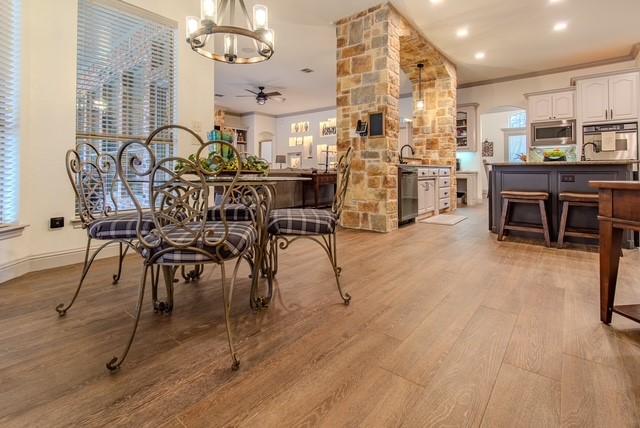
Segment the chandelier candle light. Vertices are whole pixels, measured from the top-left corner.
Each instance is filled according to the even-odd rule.
[[[186,33],[187,41],[193,50],[201,55],[213,60],[233,64],[249,64],[261,62],[270,59],[274,52],[275,32],[268,27],[268,10],[266,6],[257,4],[253,6],[253,16],[251,20],[243,0],[201,0],[201,19],[190,15],[186,19]],[[251,39],[256,51],[256,56],[238,57],[238,35]],[[238,26],[234,25],[236,5],[239,5],[246,22],[246,26]],[[223,35],[223,53],[215,52],[214,41],[216,35]]]

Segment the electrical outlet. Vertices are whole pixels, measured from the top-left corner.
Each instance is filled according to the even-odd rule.
[[[53,230],[55,229],[59,229],[64,227],[64,217],[54,217],[49,219],[49,229]]]

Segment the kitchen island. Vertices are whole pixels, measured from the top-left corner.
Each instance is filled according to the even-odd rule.
[[[594,189],[589,186],[589,181],[628,181],[633,179],[634,166],[639,161],[622,160],[618,161],[600,161],[520,163],[511,162],[491,163],[489,190],[489,229],[497,234],[502,211],[502,203],[501,192],[505,190],[516,191],[535,191],[548,192],[547,210],[551,239],[555,242],[558,234],[562,205],[558,199],[561,192],[575,192],[594,193]],[[567,222],[568,228],[598,229],[597,210],[590,207],[572,207]],[[511,220],[516,223],[540,224],[540,213],[537,206],[517,204],[511,210]],[[627,248],[634,248],[633,233],[625,232],[623,246]],[[576,238],[567,238],[567,241],[590,242]],[[515,235],[530,236],[525,232],[511,232]]]

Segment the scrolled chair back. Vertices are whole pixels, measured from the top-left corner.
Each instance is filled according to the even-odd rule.
[[[119,179],[116,160],[114,156],[107,153],[102,153],[95,145],[85,142],[79,142],[74,149],[68,150],[65,157],[66,168],[68,177],[73,188],[78,206],[78,213],[83,226],[86,227],[95,220],[104,218],[118,213],[118,204],[114,192]]]
[[[351,173],[351,167],[353,155],[353,148],[349,147],[346,152],[340,157],[336,167],[338,176],[338,182],[337,189],[332,207],[332,211],[338,220],[342,212],[348,189]]]
[[[162,253],[177,250],[187,250],[220,257],[225,248],[229,231],[229,227],[222,209],[222,219],[223,229],[208,227],[207,216],[209,208],[210,196],[216,194],[216,188],[222,196],[222,208],[226,202],[232,192],[240,172],[240,157],[235,147],[225,141],[214,141],[205,143],[200,136],[190,129],[179,125],[167,125],[154,130],[144,142],[133,141],[123,145],[118,154],[118,170],[121,177],[136,177],[122,181],[138,212],[137,233],[139,243],[148,249],[154,249],[163,246]],[[154,137],[162,132],[175,129],[185,131],[195,138],[199,145],[197,152],[188,158],[176,157],[158,159],[151,147]],[[147,183],[148,206],[149,214],[153,219],[154,229],[147,234],[143,234],[140,226],[146,209],[139,197],[132,192],[131,183],[135,180]],[[223,182],[211,180],[223,174],[227,175]],[[215,254],[202,248],[215,247]]]

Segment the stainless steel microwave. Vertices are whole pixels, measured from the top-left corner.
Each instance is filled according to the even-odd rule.
[[[575,128],[576,128],[575,120],[561,120],[559,121],[532,123],[532,130],[531,135],[532,137],[531,146],[546,146],[567,145],[576,144]]]

